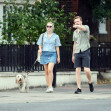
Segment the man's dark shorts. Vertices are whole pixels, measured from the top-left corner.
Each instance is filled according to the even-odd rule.
[[[74,67],[76,68],[81,67],[85,67],[90,68],[90,49],[87,49],[87,50],[83,52],[77,53],[74,54]]]

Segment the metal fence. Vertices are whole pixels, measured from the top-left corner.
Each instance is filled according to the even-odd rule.
[[[36,60],[37,56],[37,51],[38,47],[35,45],[0,45],[0,71],[4,72],[8,72],[13,71],[13,72],[18,71],[26,71],[30,70],[31,67],[35,60]],[[43,66],[42,66],[38,63],[36,63],[32,70],[34,71],[35,70],[43,70]]]
[[[30,69],[37,57],[37,53],[38,47],[37,45],[0,45],[0,72],[11,72],[22,71],[26,71],[30,70]],[[111,47],[107,46],[100,46],[98,47],[92,47],[91,50],[91,70],[111,69],[111,62],[110,64],[111,58]],[[56,65],[57,71],[68,71],[75,70],[74,67],[74,63],[73,65],[71,58],[72,60],[72,51],[73,47],[71,46],[61,46],[60,49],[61,63]],[[43,66],[36,62],[36,63],[32,69],[32,71],[39,71],[43,70]]]

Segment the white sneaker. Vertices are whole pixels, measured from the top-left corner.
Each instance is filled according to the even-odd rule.
[[[53,91],[53,87],[48,87],[46,91],[46,93],[52,93]]]

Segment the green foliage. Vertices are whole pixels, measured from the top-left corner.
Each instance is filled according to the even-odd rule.
[[[95,36],[91,35],[90,36],[90,40],[92,40],[96,41],[97,40]]]
[[[111,0],[89,0],[90,3],[92,7],[93,14],[93,18],[94,20],[98,20],[102,22],[104,22],[104,18],[109,19],[110,21],[111,17]]]
[[[46,26],[47,22],[51,21],[54,23],[55,27],[55,28],[54,32],[58,34],[60,37],[62,44],[65,45],[65,39],[68,35],[71,39],[72,35],[71,27],[67,27],[67,25],[70,23],[66,21],[68,21],[72,22],[72,18],[74,15],[70,13],[69,15],[66,15],[63,8],[59,9],[58,8],[59,4],[60,3],[55,0],[42,0],[42,2],[41,3],[36,0],[34,4],[30,4],[29,0],[26,0],[25,4],[24,2],[23,4],[23,8],[18,7],[18,3],[17,5],[14,1],[12,4],[12,9],[9,8],[10,3],[8,3],[6,2],[4,7],[5,11],[7,14],[4,14],[3,28],[2,30],[3,30],[2,34],[3,36],[3,40],[7,40],[9,42],[7,43],[13,44],[16,40],[16,44],[27,44],[25,43],[32,44],[36,44],[37,41],[41,33],[45,32],[46,30]],[[6,15],[8,14],[8,16]]]

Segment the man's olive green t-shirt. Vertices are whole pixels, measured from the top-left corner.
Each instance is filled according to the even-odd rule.
[[[90,35],[90,31],[88,26],[87,25],[83,25],[86,27],[86,31],[82,31],[82,29],[78,34],[77,29],[73,32],[73,41],[77,43],[76,44],[75,53],[79,53],[81,51],[82,52],[90,48],[90,42],[89,44]]]

